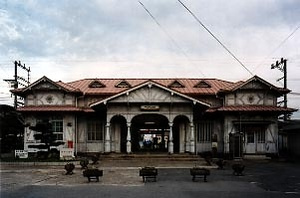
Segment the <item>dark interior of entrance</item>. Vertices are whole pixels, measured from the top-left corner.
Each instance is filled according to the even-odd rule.
[[[133,118],[131,127],[132,141],[132,152],[168,152],[168,144],[170,128],[168,123],[168,119],[162,115],[154,114],[143,114],[137,116]]]
[[[243,133],[233,133],[235,134],[230,133],[229,135],[230,143],[229,142],[230,146],[230,156],[234,158],[241,158],[243,154]]]

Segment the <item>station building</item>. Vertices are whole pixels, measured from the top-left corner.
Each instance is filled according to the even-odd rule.
[[[25,103],[23,107],[19,107],[18,111],[22,113],[28,126],[32,126],[44,119],[50,120],[57,139],[66,143],[59,148],[73,148],[75,153],[138,153],[145,152],[156,153],[187,153],[196,154],[207,151],[229,154],[236,158],[246,154],[265,155],[278,153],[278,117],[285,113],[290,113],[296,110],[278,106],[278,98],[291,91],[273,85],[258,76],[254,76],[246,81],[231,82],[219,79],[201,78],[121,79],[83,79],[71,82],[53,81],[45,76],[27,87],[13,90],[11,91],[24,99]],[[40,144],[34,137],[35,132],[26,127],[24,137],[24,144],[25,150],[35,152],[29,145]]]

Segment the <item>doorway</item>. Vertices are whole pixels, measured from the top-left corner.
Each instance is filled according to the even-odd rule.
[[[127,139],[126,141],[127,135],[127,126],[126,119],[122,116],[114,116],[111,120],[111,138],[112,142],[111,147],[112,151],[115,152],[120,153],[118,152],[125,153],[126,153],[126,147]]]
[[[234,158],[242,158],[243,154],[243,133],[230,133],[229,135],[230,143],[229,141],[230,149],[230,156],[232,156]]]
[[[168,152],[168,144],[170,128],[169,127],[168,120],[165,116],[158,114],[142,114],[134,117],[131,122],[132,151],[141,153],[146,152],[154,153],[163,152]]]

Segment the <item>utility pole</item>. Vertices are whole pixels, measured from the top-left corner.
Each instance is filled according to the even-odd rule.
[[[11,88],[17,89],[19,86],[20,85],[24,87],[28,86],[30,83],[30,67],[27,68],[25,65],[26,64],[21,64],[21,61],[14,61],[14,78],[12,79],[4,79],[4,81],[8,82],[11,86]],[[23,105],[23,102],[19,100],[16,94],[14,94],[14,106],[15,110],[17,108],[19,104]],[[18,68],[20,68],[26,71],[27,73],[27,79],[19,75],[18,74]]]
[[[284,83],[284,89],[287,89],[287,59],[280,58],[282,59],[280,61],[276,61],[276,63],[275,64],[271,64],[271,69],[275,69],[275,68],[281,71],[282,73],[283,71],[283,77],[282,77],[276,80],[279,81],[283,79]],[[285,108],[287,108],[287,93],[284,93],[283,97],[284,97],[283,101],[278,102],[281,103],[283,102]],[[284,113],[284,121],[286,121],[288,117],[287,113]]]

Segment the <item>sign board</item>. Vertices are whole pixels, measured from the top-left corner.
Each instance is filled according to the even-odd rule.
[[[28,151],[24,150],[15,150],[15,157],[18,158],[28,158]]]
[[[159,111],[159,108],[161,108],[157,105],[143,105],[139,108],[141,108],[141,110],[146,111]]]

